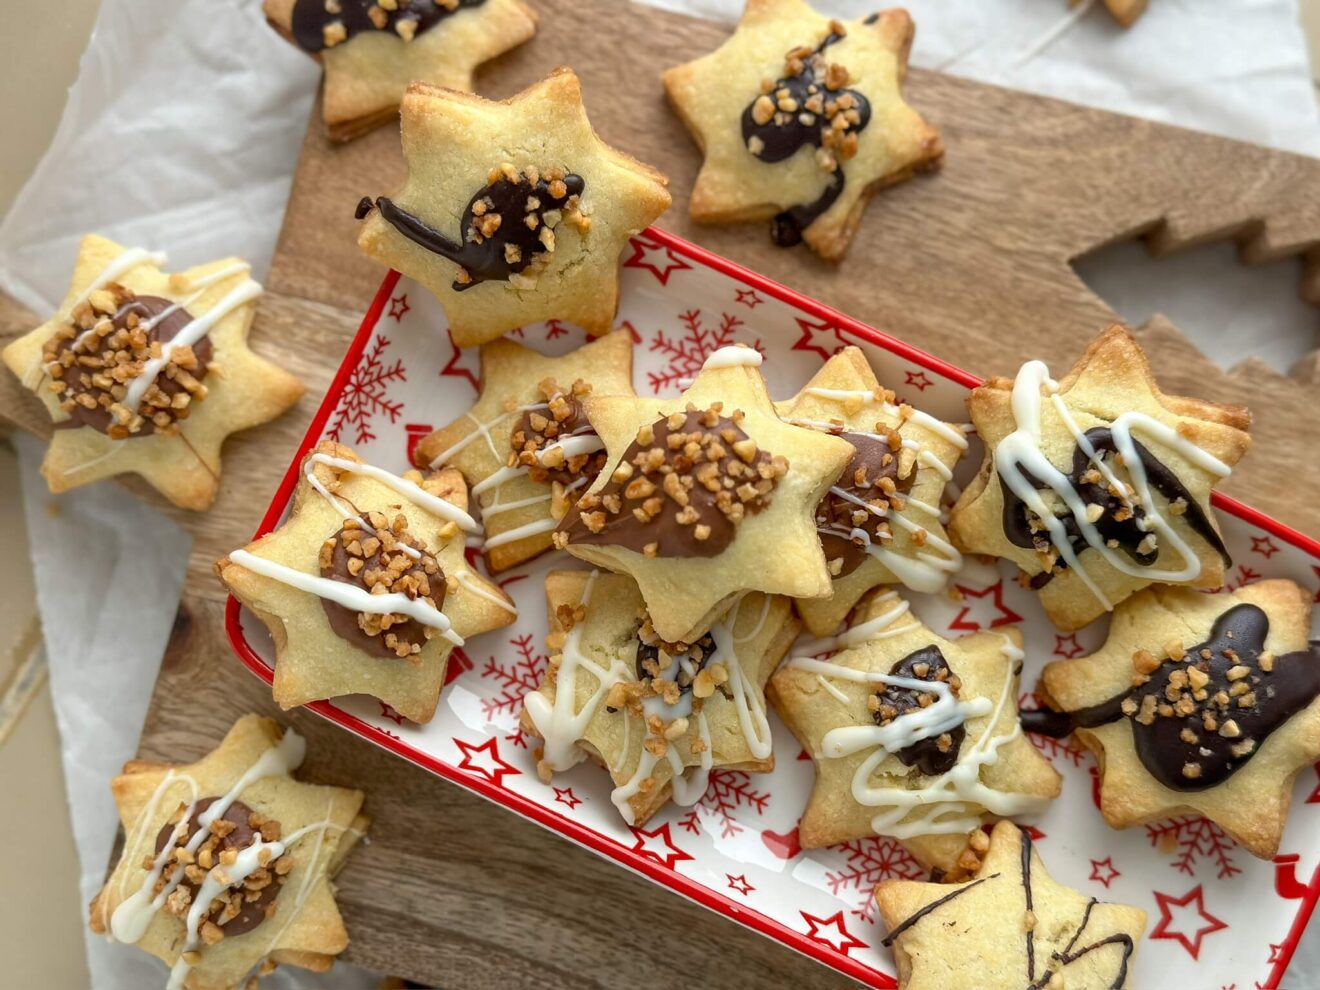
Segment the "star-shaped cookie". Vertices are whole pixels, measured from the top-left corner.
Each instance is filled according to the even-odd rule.
[[[735,32],[717,51],[666,71],[663,78],[670,101],[703,151],[704,161],[691,196],[691,214],[696,221],[720,223],[773,219],[772,236],[782,246],[802,240],[827,260],[843,257],[873,193],[937,163],[943,151],[939,136],[900,95],[915,27],[906,11],[896,8],[844,23],[820,15],[802,0],[749,0]]]
[[[1191,812],[1215,821],[1252,853],[1268,860],[1278,851],[1297,774],[1320,759],[1320,646],[1309,642],[1312,595],[1287,579],[1260,581],[1229,593],[1210,595],[1179,587],[1154,587],[1138,593],[1116,609],[1104,647],[1087,657],[1051,663],[1044,669],[1041,694],[1051,708],[1070,714],[1054,731],[1074,729],[1079,739],[1097,754],[1101,770],[1100,808],[1111,826],[1125,828]]]
[[[918,592],[933,593],[943,589],[950,574],[962,565],[962,557],[948,541],[940,517],[944,488],[968,443],[962,429],[904,404],[895,404],[893,393],[882,388],[860,348],[848,346],[828,360],[794,398],[776,404],[777,412],[788,422],[842,436],[854,446],[854,458],[817,508],[816,521],[833,579],[832,597],[800,600],[797,607],[809,632],[819,637],[832,633],[865,592],[880,584],[898,583]]]
[[[1126,330],[1114,325],[1102,333],[1067,374],[1055,383],[1042,361],[1027,362],[1014,380],[995,378],[971,392],[968,402],[971,418],[987,449],[983,464],[952,510],[948,531],[961,551],[1009,558],[1021,568],[1054,624],[1066,632],[1082,627],[1140,589],[1154,583],[1178,583],[1205,589],[1222,585],[1229,561],[1210,502],[1211,488],[1228,475],[1249,446],[1247,409],[1161,392],[1140,346]]]
[[[900,990],[1043,990],[1048,987],[1126,989],[1130,984],[1136,947],[1146,927],[1146,912],[1136,907],[1102,902],[1058,883],[1047,873],[1028,833],[1007,820],[993,827],[984,862],[973,879],[954,884],[904,880],[882,880],[875,889],[879,909],[889,933],[883,943],[893,948]]]
[[[228,435],[271,420],[297,401],[304,388],[291,374],[248,350],[248,335],[261,286],[250,279],[248,263],[231,257],[169,275],[161,269],[166,256],[139,248],[127,248],[91,233],[82,239],[68,294],[51,319],[3,349],[4,363],[44,402],[56,426],[41,469],[52,491],[63,491],[120,474],[138,473],[173,503],[186,509],[206,510],[218,491],[222,446]]]
[[[582,104],[580,84],[572,70],[561,69],[501,103],[416,82],[410,85],[401,108],[403,149],[409,172],[405,183],[393,196],[361,201],[359,245],[366,254],[426,285],[442,302],[454,341],[462,347],[484,343],[527,323],[554,318],[572,322],[597,335],[611,330],[618,303],[618,257],[629,238],[655,220],[670,204],[664,175],[605,144],[592,129]]]
[[[291,729],[284,732],[270,719],[248,714],[235,723],[217,749],[193,764],[182,765],[130,761],[110,784],[126,838],[120,859],[90,908],[90,929],[119,941],[133,944],[173,966],[170,985],[197,990],[229,990],[262,964],[288,963],[323,973],[349,942],[330,882],[370,823],[360,812],[364,797],[360,791],[298,782],[291,775],[302,762],[306,742]]]
[[[615,784],[611,798],[628,825],[642,825],[672,797],[680,805],[695,804],[706,791],[710,770],[719,768],[766,772],[775,766],[763,690],[766,681],[799,632],[788,599],[760,594],[747,594],[694,643],[673,643],[660,640],[648,618],[637,584],[625,576],[591,571],[553,571],[546,580],[551,656],[543,683],[525,698],[522,724],[526,732],[544,741],[537,753],[539,773],[545,781],[588,756],[608,769]]]
[[[673,399],[591,395],[583,399],[587,417],[606,444],[607,466],[560,523],[555,542],[576,557],[636,579],[659,636],[667,642],[693,642],[741,595],[752,590],[795,597],[817,597],[830,593],[830,577],[814,524],[814,508],[853,454],[849,442],[779,420],[759,369],[761,355],[749,347],[735,346],[715,350],[687,390]]]
[[[216,571],[232,593],[266,623],[276,644],[273,698],[285,709],[315,700],[359,693],[377,697],[414,722],[427,722],[434,714],[452,648],[472,636],[511,624],[517,611],[499,587],[469,568],[464,556],[465,536],[478,528],[467,512],[467,488],[456,469],[396,476],[361,460],[350,448],[324,440],[304,458],[289,517],[278,528],[217,562]]]
[[[984,632],[950,642],[924,626],[894,590],[874,590],[860,604],[839,636],[798,645],[771,681],[769,695],[775,708],[816,764],[816,780],[798,832],[803,848],[818,848],[875,834],[899,837],[925,866],[956,876],[976,866],[975,850],[968,841],[986,819],[1036,813],[1060,792],[1061,778],[1021,732],[1017,713],[1022,637],[1016,628]]]
[[[265,18],[282,36],[324,64],[323,114],[331,139],[348,140],[394,117],[409,83],[417,81],[461,91],[470,91],[477,66],[529,40],[536,31],[536,12],[519,0],[264,0]]]
[[[578,491],[594,480],[604,459],[603,444],[586,418],[581,402],[588,395],[632,395],[632,337],[623,328],[559,357],[548,357],[504,337],[481,346],[481,390],[474,407],[453,422],[427,436],[415,447],[414,462],[422,468],[455,467],[463,473],[480,507],[485,536],[484,551],[490,570],[498,573],[550,549],[552,532]]]

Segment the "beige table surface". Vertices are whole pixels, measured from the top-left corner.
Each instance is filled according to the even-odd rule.
[[[3,910],[4,923],[0,925],[0,968],[6,986],[69,990],[89,985],[81,947],[76,860],[64,797],[57,734],[48,689],[43,687],[9,734],[0,740],[0,781],[4,787],[0,808],[0,835],[25,849],[25,855],[0,857],[0,889],[8,906],[23,904],[22,911]],[[65,0],[44,7],[26,30],[0,31],[0,167],[0,215],[5,213],[52,138],[64,105],[67,89],[76,77],[79,57],[89,38],[99,0]],[[22,656],[23,637],[35,612],[32,588],[18,568],[0,569],[0,601],[6,604],[0,624],[0,694]],[[0,531],[22,535],[23,525],[13,453],[0,434]],[[1313,66],[1320,66],[1320,0],[1300,0],[1302,19],[1311,48]],[[26,559],[26,543],[14,552],[14,559]],[[59,948],[59,952],[33,952],[36,945]]]

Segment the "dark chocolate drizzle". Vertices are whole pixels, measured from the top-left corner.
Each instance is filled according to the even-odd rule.
[[[173,301],[159,296],[137,295],[121,304],[111,318],[115,329],[126,329],[129,315],[134,314],[144,323],[177,304]],[[99,406],[89,409],[75,402],[68,411],[68,419],[55,424],[55,429],[70,429],[86,426],[104,433],[114,421],[110,411]],[[151,328],[147,335],[149,341],[168,343],[195,319],[185,308],[179,307]],[[213,356],[213,346],[208,336],[204,336],[191,346],[198,365],[188,372],[200,382],[204,379]],[[155,385],[170,397],[186,389],[163,370],[156,376]],[[158,431],[148,409],[144,408],[140,430],[129,434],[127,439],[152,435]],[[96,355],[104,338],[92,333],[77,348],[77,354]],[[69,374],[61,380],[71,385],[71,395],[90,390],[95,397],[97,391],[81,388],[75,375]]]
[[[564,196],[552,197],[545,177],[540,177],[536,183],[514,182],[503,176],[478,190],[468,202],[461,219],[462,243],[456,242],[385,196],[373,201],[365,197],[358,204],[354,217],[362,220],[374,206],[384,220],[416,244],[457,264],[469,277],[468,281],[455,280],[450,287],[455,291],[464,291],[484,281],[507,281],[512,274],[521,273],[547,248],[540,237],[546,211],[564,210],[585,188],[585,179],[569,172],[562,180],[567,191]],[[499,228],[490,235],[477,238],[472,237],[475,224],[494,213],[502,218]],[[516,248],[516,260],[510,261],[506,248]],[[484,213],[476,214],[474,205],[486,203]],[[529,226],[525,218],[534,216],[538,220],[535,227]]]
[[[1002,874],[997,873],[989,876],[975,880],[954,890],[950,893],[923,907],[893,928],[882,941],[882,945],[889,947],[902,934],[925,917],[940,907],[950,902],[980,885],[991,880],[998,878]]]
[[[948,772],[957,762],[961,746],[965,737],[965,727],[960,724],[948,732],[951,741],[943,751],[939,746],[939,737],[924,738],[894,753],[905,766],[915,766],[923,774],[935,776]],[[889,671],[889,675],[932,682],[950,680],[952,671],[938,646],[931,645],[910,654],[894,663]],[[876,693],[881,705],[897,710],[897,719],[921,708],[919,700],[921,693],[911,688],[886,685]],[[883,718],[881,708],[874,713],[876,724],[889,724]],[[913,668],[923,662],[928,668],[925,675],[918,675]]]
[[[1147,681],[1101,703],[1072,712],[1022,712],[1024,730],[1061,738],[1076,728],[1093,728],[1127,718],[1131,722],[1137,754],[1145,768],[1164,786],[1183,792],[1201,791],[1221,784],[1246,764],[1268,736],[1320,696],[1320,642],[1314,642],[1306,649],[1274,658],[1270,673],[1258,666],[1270,625],[1267,614],[1255,604],[1243,603],[1229,609],[1217,617],[1208,640],[1187,650],[1181,662],[1166,660]],[[1165,689],[1176,671],[1197,668],[1209,677],[1205,690],[1210,698],[1233,687],[1226,673],[1238,664],[1250,668],[1250,674],[1235,683],[1247,682],[1255,703],[1240,708],[1238,696],[1230,696],[1227,710],[1212,709],[1219,725],[1230,719],[1237,723],[1239,734],[1231,738],[1203,728],[1203,701],[1191,715],[1156,716],[1149,725],[1137,720],[1143,696],[1154,695],[1159,702],[1166,702]],[[1188,778],[1182,771],[1189,763],[1200,766],[1199,776]],[[1254,740],[1255,746],[1241,755],[1232,751],[1246,740]],[[1137,706],[1129,717],[1122,708],[1130,698]],[[1184,729],[1197,735],[1194,744],[1181,739]]]
[[[870,104],[862,93],[850,88],[827,91],[824,80],[817,78],[812,59],[805,59],[802,73],[775,80],[771,94],[787,88],[800,109],[787,115],[789,119],[780,124],[773,120],[765,124],[757,124],[753,115],[754,100],[746,106],[741,117],[741,128],[744,145],[755,136],[763,146],[756,156],[767,163],[775,163],[788,159],[804,146],[822,147],[824,115],[816,114],[811,124],[803,124],[798,116],[809,97],[809,88],[814,86],[829,99],[845,93],[850,94],[857,102],[860,123],[849,128],[854,132],[863,131],[869,122],[871,113]],[[841,161],[830,175],[829,183],[819,198],[811,203],[791,207],[774,216],[770,236],[776,245],[788,247],[800,243],[803,231],[832,206],[844,189],[846,181]],[[816,56],[842,39],[842,35],[831,32],[812,53]]]
[[[891,449],[887,442],[869,434],[850,432],[837,434],[854,446],[854,455],[831,490],[818,502],[815,519],[826,560],[843,559],[838,577],[846,576],[856,570],[868,557],[866,545],[848,534],[855,528],[864,530],[873,544],[881,543],[880,530],[887,525],[885,516],[868,511],[865,521],[858,527],[852,520],[853,512],[864,511],[857,504],[839,496],[833,489],[837,488],[863,501],[889,498],[880,486],[883,477],[892,480],[899,495],[910,492],[916,477],[916,471],[912,470],[904,477],[899,476],[898,452]],[[859,471],[864,471],[865,483],[859,485],[856,480]]]
[[[221,926],[226,936],[231,937],[249,932],[266,920],[267,907],[273,903],[280,890],[280,884],[273,875],[270,883],[262,889],[254,900],[245,900],[240,913]],[[256,830],[251,827],[250,820],[253,810],[240,801],[234,800],[219,818],[235,826],[229,834],[220,839],[217,849],[217,866],[219,852],[226,850],[240,851],[253,843]],[[186,831],[182,833],[177,844],[184,845],[195,835],[199,827],[198,818],[220,797],[210,796],[197,801],[188,820]],[[155,846],[155,855],[159,856],[169,843],[175,826],[167,822],[159,829]],[[184,877],[178,885],[185,888],[194,896],[199,888]]]
[[[397,0],[397,11],[382,11],[377,17],[383,16],[384,25],[377,25],[368,12],[377,5],[376,0],[338,0],[340,11],[332,14],[326,10],[325,0],[296,0],[291,17],[291,32],[299,47],[315,55],[326,48],[324,28],[338,21],[345,29],[345,42],[360,33],[378,31],[397,32],[396,24],[401,21],[414,21],[416,34],[420,34],[450,16],[466,8],[481,6],[486,0],[456,0],[452,7],[429,0]]]
[[[1106,483],[1083,482],[1082,477],[1094,467],[1087,453],[1080,444],[1074,450],[1072,467],[1068,480],[1084,502],[1101,505],[1104,514],[1093,524],[1106,542],[1112,541],[1134,562],[1143,567],[1155,564],[1159,551],[1144,553],[1137,549],[1148,534],[1139,524],[1145,516],[1145,508],[1136,504],[1128,515],[1124,501],[1111,493]],[[1133,445],[1145,470],[1149,484],[1171,503],[1182,499],[1186,506],[1182,517],[1190,528],[1204,538],[1228,565],[1232,561],[1220,535],[1202,507],[1173,472],[1146,447],[1133,437]],[[1044,528],[1034,532],[1031,525],[1032,514],[1000,476],[999,480],[1003,497],[1002,527],[1006,538],[1016,546],[1049,553],[1054,547],[1049,534]],[[1063,524],[1073,554],[1079,554],[1090,546],[1072,512],[1064,506],[1055,517]],[[1100,455],[1117,452],[1109,427],[1094,427],[1083,434],[1091,446]],[[1060,555],[1052,569],[1033,576],[1030,583],[1033,590],[1042,587],[1068,564]],[[1038,491],[1048,488],[1024,468],[1020,468],[1022,474]]]

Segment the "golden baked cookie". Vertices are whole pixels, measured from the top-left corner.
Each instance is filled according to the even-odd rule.
[[[139,248],[127,248],[91,233],[82,239],[69,291],[52,319],[5,347],[3,362],[43,401],[56,427],[41,469],[52,491],[60,492],[120,474],[137,473],[177,506],[198,511],[208,508],[218,491],[222,445],[230,434],[271,420],[297,401],[304,388],[291,374],[248,350],[248,335],[261,286],[249,277],[250,265],[232,257],[169,275],[161,270],[166,256]]]
[[[889,933],[883,944],[892,947],[898,971],[898,990],[1041,990],[1059,988],[1122,990],[1132,985],[1133,957],[1146,925],[1146,913],[1141,908],[1102,902],[1056,882],[1046,871],[1028,833],[1007,820],[994,826],[983,865],[972,880],[954,884],[901,880],[881,880],[876,889],[876,900]]]
[[[816,522],[833,580],[833,594],[825,598],[800,600],[796,605],[809,632],[819,637],[832,633],[865,592],[880,584],[901,584],[915,592],[934,593],[943,589],[950,574],[961,568],[962,556],[948,541],[940,516],[944,488],[968,444],[962,429],[904,404],[895,405],[893,393],[881,387],[860,348],[848,346],[832,357],[792,399],[776,403],[776,411],[788,422],[840,436],[854,446],[853,459],[816,508]]]
[[[875,834],[901,839],[923,865],[953,877],[967,873],[978,862],[968,840],[991,818],[1037,813],[1060,792],[1062,779],[1019,729],[1017,703],[1023,654],[1021,634],[1014,628],[984,632],[950,642],[924,626],[894,590],[875,590],[859,604],[847,627],[836,636],[801,644],[771,680],[768,694],[775,708],[816,764],[816,781],[799,826],[802,847],[818,848]]]
[[[461,348],[483,343],[528,323],[551,318],[573,322],[595,336],[611,330],[618,303],[619,254],[629,238],[655,220],[670,204],[664,175],[605,144],[592,129],[582,104],[579,80],[571,70],[561,69],[501,103],[420,83],[411,84],[401,106],[402,136],[409,177],[395,194],[359,203],[359,245],[366,254],[426,285],[443,304],[454,340]]]
[[[587,395],[633,395],[631,336],[622,328],[560,357],[549,357],[505,338],[482,344],[480,394],[474,406],[455,421],[428,435],[415,447],[414,460],[419,467],[434,469],[449,465],[462,471],[481,510],[485,557],[492,572],[499,572],[531,559],[551,547],[552,532],[578,491],[593,482],[605,459],[604,445],[587,420],[582,404]]]
[[[589,421],[605,442],[608,461],[595,482],[560,522],[555,544],[594,565],[629,575],[637,582],[658,636],[668,642],[694,642],[740,596],[752,590],[801,598],[830,594],[830,577],[814,524],[814,508],[852,456],[853,446],[844,440],[780,421],[759,370],[761,355],[750,347],[732,346],[715,350],[687,390],[673,399],[590,395],[583,402]]]
[[[467,511],[467,492],[460,473],[451,469],[425,474],[413,470],[400,477],[363,462],[350,448],[324,440],[304,457],[289,516],[278,528],[217,562],[215,570],[228,589],[267,625],[277,646],[272,695],[283,709],[348,694],[371,694],[414,722],[426,722],[434,715],[451,651],[468,637],[511,624],[517,609],[497,586],[468,567],[464,556],[465,536],[479,529]]]
[[[784,246],[804,241],[825,259],[842,258],[874,193],[938,162],[943,151],[939,136],[900,95],[915,27],[906,10],[892,9],[847,22],[828,19],[801,0],[749,0],[734,34],[715,52],[666,71],[663,78],[669,99],[703,151],[704,161],[691,196],[691,216],[699,222],[726,223],[771,219],[774,242]]]
[[[1310,642],[1312,595],[1289,580],[1260,581],[1229,593],[1207,595],[1182,587],[1155,587],[1139,592],[1116,609],[1104,647],[1089,656],[1046,665],[1040,692],[1054,712],[1031,717],[1027,727],[1064,735],[1070,728],[1097,755],[1101,773],[1100,806],[1108,824],[1120,829],[1190,812],[1214,820],[1251,853],[1268,860],[1278,852],[1298,772],[1320,760],[1320,646]]]
[[[414,80],[461,91],[472,91],[474,70],[481,64],[529,40],[536,31],[536,11],[520,0],[301,0],[264,0],[263,8],[268,22],[284,37],[324,65],[323,114],[331,139],[348,140],[394,118],[408,85]]]
[[[625,576],[591,571],[553,571],[546,580],[551,656],[545,679],[524,698],[523,729],[544,742],[536,751],[539,773],[545,782],[589,756],[607,769],[615,784],[610,797],[628,825],[642,825],[672,797],[680,805],[694,805],[706,791],[710,770],[720,768],[767,772],[775,766],[764,695],[765,682],[799,631],[788,599],[754,593],[742,598],[694,643],[667,643],[657,636],[635,582]]]
[[[983,464],[952,510],[948,531],[961,551],[1007,558],[1020,567],[1052,622],[1064,631],[1079,629],[1151,583],[1175,583],[1217,589],[1223,582],[1229,560],[1210,501],[1211,488],[1225,478],[1250,445],[1247,409],[1161,392],[1140,346],[1125,329],[1113,325],[1098,337],[1066,375],[1055,383],[1042,361],[1027,362],[1014,380],[995,378],[970,393],[970,416],[987,449]]]
[[[253,970],[287,963],[323,973],[349,942],[330,882],[370,823],[360,812],[364,797],[359,791],[299,782],[292,775],[302,762],[306,743],[292,728],[283,732],[273,720],[249,714],[235,723],[217,749],[193,764],[181,765],[130,761],[111,786],[126,838],[120,859],[90,908],[90,929],[118,941],[134,944],[172,966],[170,986],[196,990],[236,990]]]

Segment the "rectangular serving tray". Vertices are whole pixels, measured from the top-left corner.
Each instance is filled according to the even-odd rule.
[[[668,807],[640,829],[624,825],[609,799],[610,780],[603,769],[584,763],[543,786],[517,722],[523,694],[537,685],[546,660],[543,577],[550,569],[582,566],[564,554],[549,554],[498,576],[521,610],[515,625],[470,640],[454,653],[437,716],[426,726],[409,724],[375,699],[353,696],[307,706],[347,730],[872,987],[895,987],[894,969],[869,892],[880,878],[921,876],[915,863],[894,840],[873,838],[813,852],[798,849],[797,822],[814,778],[810,760],[772,713],[777,769],[766,775],[716,770],[707,793],[694,808]],[[1098,787],[1093,758],[1070,742],[1030,737],[1065,777],[1063,795],[1029,824],[1050,873],[1089,895],[1144,907],[1150,920],[1132,975],[1133,986],[1278,987],[1320,894],[1320,767],[1301,772],[1280,854],[1270,863],[1251,857],[1211,823],[1191,815],[1118,833],[1106,827],[1094,803]],[[965,420],[965,395],[979,378],[669,233],[652,228],[634,238],[624,258],[619,324],[634,334],[637,394],[675,395],[714,348],[738,341],[762,348],[772,395],[790,396],[832,352],[851,343],[863,348],[883,384],[912,404],[949,421]],[[476,394],[480,355],[454,347],[439,303],[426,289],[392,271],[384,280],[254,537],[272,530],[284,518],[304,452],[326,436],[354,447],[371,463],[402,472],[417,440],[466,411]],[[1103,641],[1103,620],[1076,634],[1059,635],[1006,566],[970,563],[941,595],[908,595],[922,620],[951,637],[1018,622],[1028,642],[1023,688],[1029,691],[1045,661],[1088,653]],[[1288,577],[1313,590],[1320,584],[1320,544],[1229,497],[1213,496],[1234,562],[1230,587],[1265,577]],[[225,620],[234,651],[249,670],[270,683],[274,652],[266,627],[231,596]],[[547,353],[561,353],[585,342],[578,328],[553,321],[515,331],[514,339]],[[975,441],[956,480],[973,472],[981,457]]]

